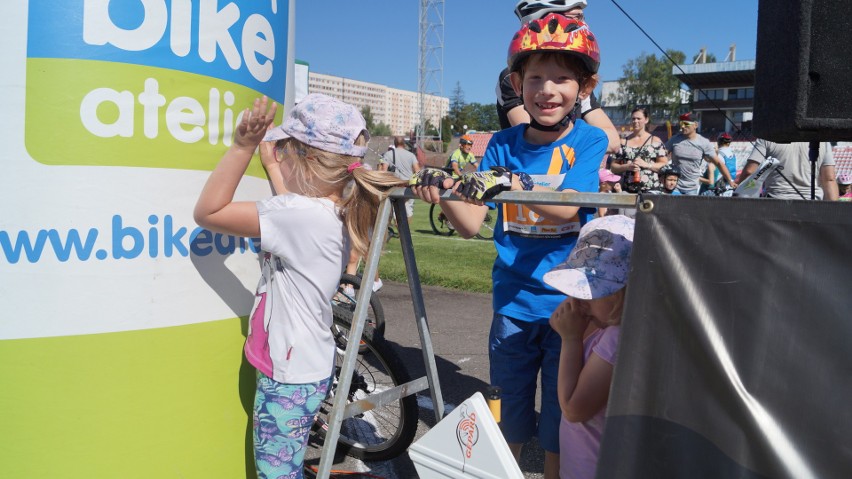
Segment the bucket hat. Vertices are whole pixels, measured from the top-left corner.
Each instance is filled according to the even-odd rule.
[[[613,215],[594,219],[582,227],[576,244],[566,260],[544,275],[544,282],[571,297],[582,299],[595,299],[611,295],[625,286],[629,274],[635,220],[622,215]]]
[[[306,96],[291,110],[280,126],[275,127],[267,132],[264,141],[275,141],[287,138],[293,138],[305,144],[328,152],[363,158],[367,150],[366,146],[355,145],[357,138],[363,134],[369,141],[369,133],[366,128],[366,122],[361,114],[354,106],[323,94],[314,93]]]

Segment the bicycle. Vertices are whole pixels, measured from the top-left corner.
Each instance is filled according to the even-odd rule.
[[[415,396],[410,395],[342,420],[338,442],[338,449],[348,455],[368,461],[387,460],[398,456],[407,450],[416,435],[419,412]],[[367,324],[364,329],[350,387],[347,393],[349,403],[357,401],[375,393],[387,390],[410,381],[410,375],[397,354],[377,332],[375,328]],[[348,334],[351,327],[352,313],[346,308],[335,308],[333,317],[334,325],[332,329],[337,347],[335,360],[334,377],[328,396],[321,406],[311,432],[319,439],[324,439],[329,426],[329,417],[337,391]]]
[[[496,227],[497,217],[497,213],[496,208],[489,207],[489,209],[480,227],[479,231],[475,236],[480,239],[487,240],[493,239],[494,233],[494,228]]]
[[[431,226],[434,233],[441,236],[450,236],[456,231],[443,212],[439,204],[433,203],[430,207],[429,217]]]
[[[720,177],[714,184],[712,188],[702,193],[701,196],[729,197],[732,197],[734,193],[734,189],[724,180],[726,179]]]
[[[443,236],[450,236],[456,231],[441,209],[439,204],[435,203],[430,206],[430,224],[434,233]],[[494,228],[496,227],[497,213],[495,209],[489,208],[478,232],[475,237],[479,239],[488,240],[493,239],[494,233]]]
[[[358,292],[361,286],[361,276],[343,273],[341,276],[338,290],[332,300],[333,317],[352,317],[357,304],[356,300]],[[377,295],[373,294],[370,298],[369,305],[367,311],[367,320],[366,324],[374,329],[377,336],[384,339],[385,325],[385,318],[383,308],[380,300]]]

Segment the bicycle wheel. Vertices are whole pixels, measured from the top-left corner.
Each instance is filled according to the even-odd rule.
[[[437,235],[441,235],[448,236],[453,234],[455,230],[447,219],[443,213],[439,204],[432,204],[430,208],[430,224],[434,233]]]
[[[405,452],[416,434],[419,412],[415,396],[411,395],[343,420],[338,441],[338,449],[348,455],[370,461],[386,460],[396,457]],[[410,377],[401,360],[383,339],[376,337],[374,329],[366,325],[361,343],[366,346],[367,352],[358,354],[347,401],[352,402],[410,381]],[[338,346],[335,367],[335,377],[329,395],[320,408],[315,424],[314,432],[324,438],[337,389],[349,325],[344,319],[335,317],[336,328],[335,335]]]
[[[497,210],[488,208],[489,209],[477,234],[476,235],[477,238],[487,240],[493,239],[494,233],[494,228],[496,227],[497,217]]]
[[[334,315],[349,319],[350,322],[356,306],[356,297],[361,285],[361,277],[344,273],[341,277],[338,291],[333,299],[332,303]],[[380,300],[376,294],[372,294],[370,298],[369,305],[367,312],[367,324],[375,329],[377,335],[384,338],[385,324],[385,318],[382,305]]]

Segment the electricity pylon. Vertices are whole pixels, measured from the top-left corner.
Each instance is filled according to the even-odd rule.
[[[419,21],[419,78],[418,82],[419,104],[419,126],[416,134],[418,146],[423,147],[426,135],[427,111],[427,95],[431,94],[442,98],[443,70],[444,0],[420,0]],[[437,127],[440,139],[441,127],[438,123]]]

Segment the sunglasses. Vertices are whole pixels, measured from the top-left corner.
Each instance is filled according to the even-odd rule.
[[[686,127],[693,126],[697,123],[696,122],[688,121],[680,121],[679,124],[682,127]]]

